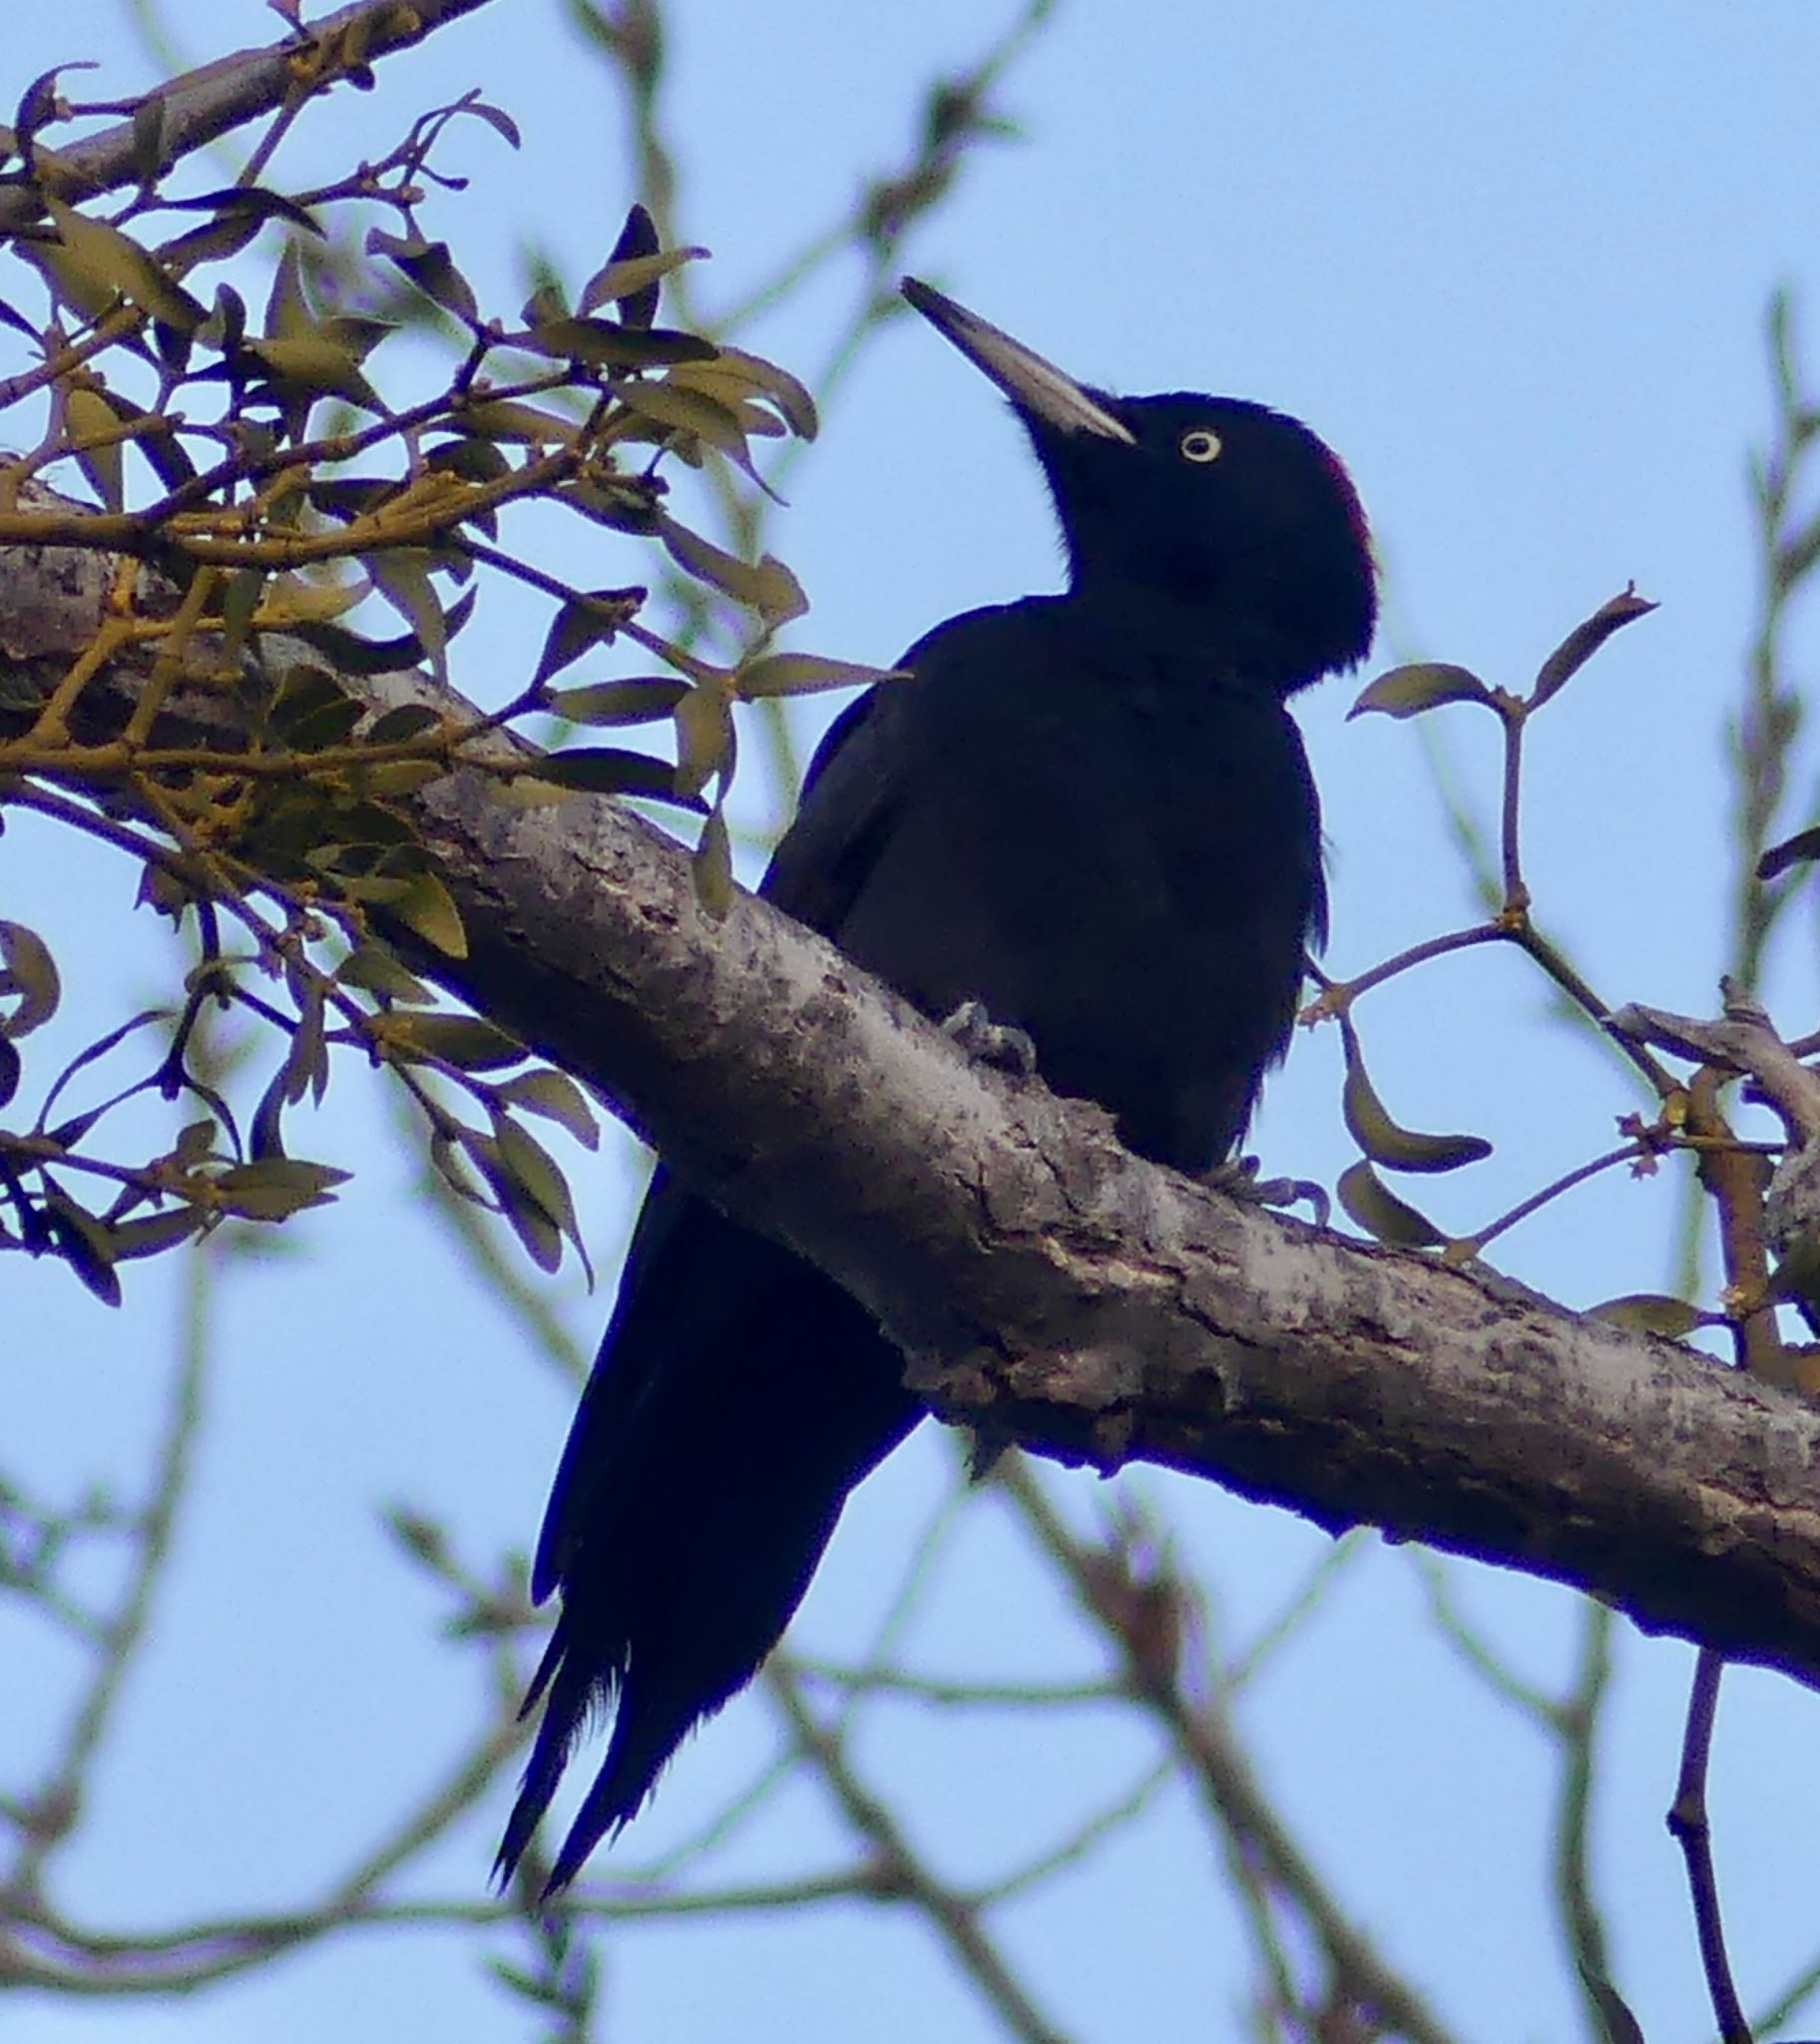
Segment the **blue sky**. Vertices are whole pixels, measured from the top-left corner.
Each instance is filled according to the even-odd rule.
[[[1200,385],[1302,415],[1346,456],[1372,516],[1389,579],[1376,667],[1421,653],[1521,686],[1566,630],[1630,579],[1663,607],[1600,654],[1533,730],[1528,839],[1538,910],[1611,1000],[1710,1008],[1731,870],[1725,743],[1758,601],[1744,467],[1770,416],[1761,320],[1772,287],[1793,288],[1820,386],[1820,13],[1796,0],[1725,10],[1666,0],[1495,9],[1395,0],[1272,7],[1072,0],[1000,88],[1022,137],[981,152],[906,263],[1087,379],[1130,391]],[[64,1898],[94,1919],[138,1923],[308,1893],[381,1809],[432,1775],[471,1710],[473,1672],[429,1638],[437,1607],[375,1529],[373,1499],[455,1503],[472,1554],[531,1539],[569,1403],[421,1207],[385,1101],[350,1070],[310,1142],[362,1176],[220,1301],[218,1400],[173,1584]],[[1538,1756],[1433,1643],[1406,1558],[1377,1551],[1248,1714],[1261,1766],[1357,1911],[1464,2032],[1502,2039],[1566,2036],[1571,2009],[1538,1895]],[[1038,477],[1003,406],[960,358],[909,317],[884,334],[831,410],[772,536],[814,600],[795,643],[880,664],[948,613],[1055,585],[1058,556]],[[970,59],[1009,7],[701,0],[677,8],[667,109],[683,165],[682,230],[715,252],[695,283],[705,305],[731,303],[906,146],[915,86]],[[480,83],[526,130],[516,157],[478,127],[453,153],[471,188],[429,210],[493,302],[517,304],[526,244],[585,277],[634,197],[620,113],[543,0],[500,0],[299,131],[276,182],[389,139],[419,107]],[[1638,1102],[1612,1058],[1544,1024],[1545,990],[1512,959],[1474,953],[1400,982],[1358,1011],[1380,1089],[1405,1121],[1491,1135],[1495,1161],[1421,1193],[1450,1224],[1467,1229],[1610,1142],[1611,1117]],[[916,1934],[879,1910],[645,1933],[616,1947],[611,2035],[679,2043],[992,2034]],[[1011,1917],[1010,1944],[1082,2038],[1240,2036],[1233,1957],[1189,1810],[1169,1803],[1108,1862]],[[523,2036],[527,2025],[444,1934],[345,1941],[179,2007],[29,2004],[17,2034],[38,2041]],[[177,1272],[135,1271],[124,1314],[93,1305],[60,1270],[6,1269],[10,1341],[0,1359],[10,1452],[54,1484],[137,1465],[178,1325]],[[1344,716],[1354,685],[1332,682],[1302,709],[1331,838],[1334,971],[1352,971],[1472,913],[1417,728]],[[1685,1899],[1662,1826],[1688,1653],[1629,1641],[1610,1740],[1598,1854],[1617,1922],[1619,1977],[1652,2039],[1703,2035]],[[1723,1706],[1715,1812],[1739,1973],[1761,1991],[1806,1955],[1819,1809],[1810,1697],[1743,1675]],[[877,1765],[926,1790],[923,1823],[951,1864],[999,1863],[1091,1768],[1117,1779],[1123,1729],[962,1731],[899,1713]],[[121,870],[17,830],[0,843],[0,913],[72,933],[62,960],[78,1012],[146,994],[166,955]],[[929,1667],[1005,1678],[1085,1654],[988,1503],[914,1645]],[[1503,1266],[1573,1303],[1667,1283],[1678,1193],[1670,1179],[1601,1183],[1503,1244]],[[1309,1528],[1164,1478],[1149,1481],[1237,1633],[1261,1624],[1325,1543]],[[930,1434],[855,1504],[804,1618],[818,1648],[857,1642],[944,1478]],[[1351,1154],[1338,1125],[1336,1044],[1299,1041],[1257,1132],[1269,1168],[1331,1180]],[[98,92],[142,83],[148,63],[114,0],[77,0],[8,21],[9,95],[53,61],[106,53]],[[628,1849],[659,1850],[765,1750],[766,1706],[740,1704],[689,1750]],[[1464,1589],[1489,1628],[1538,1671],[1563,1666],[1574,1610],[1555,1592],[1478,1571]],[[64,1663],[0,1613],[0,1766],[52,1724]],[[752,345],[809,370],[858,283],[848,263],[753,330]],[[181,0],[164,17],[188,57],[266,39],[274,18],[248,0]],[[484,698],[539,641],[542,615],[504,610],[462,642],[454,679]],[[629,1211],[628,1150],[613,1143],[576,1180],[603,1266]],[[1790,1035],[1815,1026],[1812,919],[1796,917],[1768,985]],[[438,1893],[478,1892],[502,1803],[449,1838],[422,1879]],[[734,1868],[813,1861],[834,1835],[805,1793]],[[1436,721],[1464,787],[1482,803],[1496,782],[1491,721],[1454,709]],[[591,531],[554,564],[599,585],[637,572]],[[606,1307],[565,1277],[552,1293],[587,1344]],[[1790,794],[1790,828],[1813,818],[1812,761]],[[1104,1499],[1079,1477],[1061,1491],[1083,1519]]]

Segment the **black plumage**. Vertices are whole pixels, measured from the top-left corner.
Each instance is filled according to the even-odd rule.
[[[973,612],[937,627],[904,657],[911,678],[882,685],[847,708],[820,749],[762,890],[938,1019],[977,999],[995,1022],[1025,1030],[1051,1087],[1107,1106],[1128,1146],[1156,1162],[1199,1173],[1228,1156],[1289,1036],[1304,950],[1324,924],[1318,801],[1286,698],[1367,651],[1376,597],[1364,516],[1343,467],[1305,426],[1254,403],[1183,393],[1125,399],[1084,387],[940,293],[912,281],[905,294],[1010,396],[1045,469],[1069,551],[1068,593]],[[807,1263],[723,1217],[660,1173],[636,1230],[615,1311],[557,1475],[535,1565],[534,1594],[561,1598],[555,1631],[526,1708],[543,1699],[543,1721],[499,1857],[502,1874],[517,1866],[591,1710],[611,1702],[615,1720],[601,1770],[554,1864],[552,1888],[572,1880],[598,1840],[631,1819],[685,1733],[748,1681],[799,1603],[848,1492],[923,1416],[901,1385],[901,1358],[866,1312]]]

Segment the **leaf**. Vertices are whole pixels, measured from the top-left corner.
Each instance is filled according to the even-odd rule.
[[[1556,695],[1604,642],[1624,626],[1653,611],[1659,606],[1636,595],[1633,582],[1623,592],[1604,603],[1593,615],[1575,629],[1541,666],[1527,707],[1537,709]]]
[[[375,1020],[372,1034],[387,1050],[408,1058],[415,1056],[448,1064],[469,1072],[501,1069],[523,1063],[529,1053],[520,1041],[484,1018],[448,1013],[390,1013]]]
[[[346,1182],[352,1175],[346,1171],[300,1159],[269,1158],[228,1168],[210,1181],[222,1207],[242,1219],[281,1222],[298,1212],[332,1203],[332,1188]]]
[[[96,285],[120,295],[150,316],[185,333],[194,333],[207,317],[206,309],[165,271],[149,251],[108,223],[89,218],[47,192],[43,202],[74,267]]]
[[[497,1100],[556,1122],[591,1152],[599,1148],[599,1123],[580,1087],[566,1074],[548,1066],[500,1082],[494,1089]]]
[[[38,131],[57,120],[69,118],[67,107],[61,104],[57,90],[57,82],[63,71],[78,69],[89,70],[101,68],[95,60],[75,60],[41,73],[28,86],[19,103],[13,126],[15,146],[25,154]]]
[[[661,511],[656,522],[667,550],[684,571],[755,611],[770,624],[781,624],[803,614],[809,606],[795,576],[780,562],[766,553],[756,564],[747,563],[722,550]]]
[[[159,203],[164,210],[209,213],[219,218],[248,217],[255,229],[276,218],[323,241],[326,231],[309,211],[293,199],[264,187],[231,186],[182,200],[161,199]]]
[[[467,939],[456,904],[444,885],[433,873],[421,872],[413,876],[389,906],[390,915],[449,958],[465,958],[468,954]]]
[[[435,998],[430,987],[407,970],[380,942],[365,942],[357,945],[336,969],[333,976],[338,983],[377,993],[389,999],[414,1004],[428,1003]]]
[[[346,693],[331,673],[308,662],[297,662],[286,671],[266,718],[270,728],[292,751],[307,752],[335,746],[349,738],[366,713],[364,706]]]
[[[498,1140],[472,1132],[464,1136],[464,1147],[498,1200],[500,1208],[535,1264],[548,1273],[558,1270],[562,1256],[562,1235],[560,1229],[537,1200],[519,1182],[506,1163]]]
[[[683,796],[677,787],[675,769],[662,760],[617,748],[579,748],[556,753],[528,765],[525,771],[530,777],[574,791],[638,796],[701,807],[700,802]]]
[[[644,204],[636,203],[629,209],[626,220],[604,266],[584,289],[580,307],[585,313],[612,296],[627,298],[624,314],[629,324],[649,327],[655,319],[659,304],[658,276],[650,277],[631,289],[622,288],[611,291],[604,287],[607,274],[617,266],[647,260],[659,253],[660,240],[655,220]]]
[[[1711,1320],[1712,1316],[1682,1299],[1662,1294],[1632,1293],[1606,1300],[1587,1309],[1587,1317],[1633,1332],[1657,1334],[1679,1340]]]
[[[242,352],[257,361],[274,383],[302,395],[339,397],[361,408],[376,412],[384,410],[383,403],[359,369],[357,356],[347,345],[322,332],[294,338],[248,338],[242,342]]]
[[[1420,663],[1396,667],[1373,681],[1358,697],[1348,714],[1348,720],[1370,712],[1379,712],[1398,719],[1407,719],[1452,702],[1477,702],[1494,709],[1497,703],[1490,688],[1467,668],[1443,663]]]
[[[426,651],[413,633],[382,641],[368,639],[339,624],[325,621],[300,621],[289,627],[290,633],[333,662],[338,670],[354,676],[387,673],[417,664],[426,658]],[[476,603],[476,590],[470,589],[444,613],[444,637],[451,642],[468,622]]]
[[[656,676],[631,678],[554,692],[548,698],[548,709],[554,715],[577,725],[607,727],[639,725],[672,716],[687,691],[687,685],[672,678]]]
[[[509,1117],[501,1115],[495,1122],[495,1135],[501,1160],[513,1177],[563,1233],[574,1239],[579,1235],[577,1217],[565,1175],[540,1143]]]
[[[0,1021],[0,1034],[17,1041],[50,1020],[56,1014],[61,998],[60,980],[52,953],[36,932],[21,923],[0,920],[0,998],[18,994],[20,1003]]]
[[[717,352],[712,369],[722,373],[732,373],[742,378],[747,387],[758,392],[775,407],[795,436],[810,442],[817,436],[819,424],[815,402],[807,387],[794,375],[764,358],[738,348],[722,346]]]
[[[118,1307],[123,1299],[118,1277],[113,1268],[114,1252],[110,1229],[84,1209],[53,1182],[46,1181],[44,1197],[49,1230],[62,1256],[89,1289],[101,1302]]]
[[[1421,1214],[1388,1191],[1368,1162],[1360,1161],[1349,1168],[1340,1179],[1335,1190],[1342,1209],[1366,1234],[1389,1246],[1405,1248],[1438,1248],[1450,1240]]]
[[[1491,1142],[1473,1135],[1429,1135],[1406,1130],[1396,1123],[1384,1107],[1365,1069],[1358,1037],[1349,1019],[1341,1017],[1345,1064],[1342,1109],[1346,1125],[1368,1160],[1393,1169],[1415,1173],[1440,1173],[1462,1168],[1492,1155]]]
[[[697,898],[705,912],[716,921],[723,919],[732,905],[734,890],[729,836],[721,807],[717,805],[707,817],[693,857],[693,874]]]
[[[455,263],[447,243],[396,237],[376,228],[370,230],[365,241],[366,253],[391,259],[426,297],[467,325],[474,326],[479,318],[478,301],[470,284]]]
[[[738,669],[732,681],[736,695],[745,700],[803,695],[852,686],[871,686],[882,682],[909,678],[907,669],[884,669],[805,653],[785,652],[763,655]]]
[[[708,780],[717,774],[724,779],[730,777],[734,754],[734,733],[727,699],[721,687],[701,686],[686,690],[675,712],[679,754],[673,777],[677,793],[685,796],[700,795]]]
[[[362,743],[378,746],[405,743],[439,728],[442,722],[441,714],[427,705],[403,703],[381,714],[361,735]]]
[[[710,252],[701,247],[684,247],[662,252],[626,256],[615,256],[585,284],[578,301],[578,311],[587,315],[606,302],[622,304],[624,322],[631,327],[650,327],[658,307],[657,283],[686,262],[707,257]]]
[[[206,1224],[207,1216],[197,1207],[185,1204],[162,1213],[117,1223],[113,1226],[111,1247],[116,1261],[126,1261],[162,1253],[196,1236]]]
[[[537,689],[592,648],[612,644],[620,627],[644,602],[648,593],[643,587],[585,592],[581,599],[565,600],[548,630],[531,685]]]
[[[634,327],[601,319],[562,314],[539,319],[518,342],[536,351],[598,368],[625,370],[659,367],[712,357],[713,343],[676,329]],[[663,386],[641,384],[627,387],[646,389]],[[616,395],[625,395],[623,387],[615,385]]]
[[[269,340],[307,340],[317,331],[318,321],[304,291],[298,243],[287,240],[274,270],[264,309],[263,334]]]
[[[406,622],[440,683],[447,684],[447,620],[430,578],[431,555],[425,549],[413,547],[377,548],[361,557],[377,591]]]
[[[65,442],[107,510],[119,512],[124,506],[123,447],[118,434],[119,419],[104,397],[92,387],[81,385],[68,389],[64,402]],[[107,435],[106,444],[82,445]]]
[[[666,430],[686,432],[725,452],[750,473],[750,460],[744,431],[732,410],[717,398],[702,391],[667,382],[616,382],[613,393],[624,405]]]
[[[161,416],[146,411],[127,398],[99,384],[94,390],[120,423],[138,426],[132,443],[167,489],[175,489],[196,476],[196,467],[178,435],[176,428]]]

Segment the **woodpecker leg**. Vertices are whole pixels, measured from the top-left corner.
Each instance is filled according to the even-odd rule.
[[[1258,1178],[1258,1160],[1254,1157],[1243,1157],[1221,1163],[1200,1174],[1200,1182],[1244,1204],[1272,1208],[1287,1208],[1304,1201],[1311,1207],[1316,1226],[1326,1227],[1331,1213],[1331,1203],[1325,1190],[1314,1182],[1282,1178],[1265,1181]]]
[[[1020,1028],[994,1023],[983,1002],[972,998],[962,1004],[940,1024],[941,1029],[971,1060],[1027,1078],[1037,1071],[1036,1047],[1030,1035]]]

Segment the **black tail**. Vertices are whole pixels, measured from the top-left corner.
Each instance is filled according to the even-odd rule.
[[[684,1736],[750,1680],[800,1602],[851,1488],[909,1431],[922,1410],[901,1386],[902,1358],[863,1310],[810,1266],[660,1182],[642,1218],[615,1314],[559,1469],[533,1580],[538,1598],[559,1591],[562,1611],[525,1708],[543,1699],[543,1718],[495,1869],[506,1880],[527,1848],[590,1715],[611,1705],[615,1721],[601,1770],[558,1854],[547,1888],[572,1881],[597,1843],[632,1819]]]

